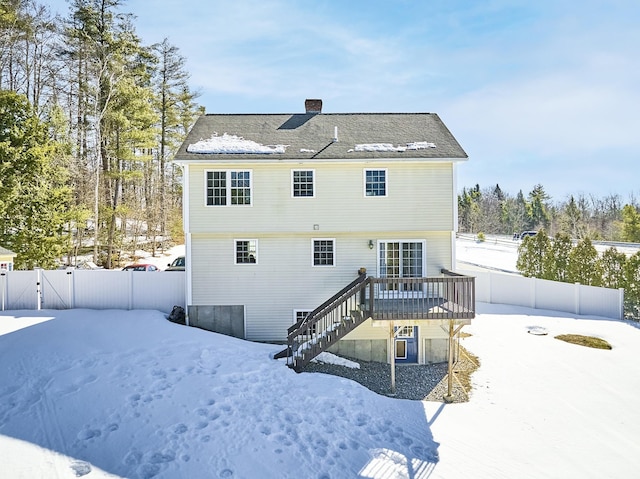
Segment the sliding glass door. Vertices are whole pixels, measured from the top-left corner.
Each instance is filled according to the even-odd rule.
[[[418,278],[424,276],[425,264],[425,241],[379,241],[378,257],[379,277],[386,278],[399,279],[399,281],[389,283],[387,287],[382,289],[388,292],[403,293],[422,291],[422,284],[418,283],[413,284],[400,281],[400,279],[407,278]]]

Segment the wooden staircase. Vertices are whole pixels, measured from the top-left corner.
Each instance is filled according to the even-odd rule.
[[[366,273],[361,273],[359,277],[325,302],[300,321],[288,328],[288,348],[280,353],[275,357],[287,357],[287,364],[297,372],[301,372],[310,361],[346,335],[369,318],[369,314],[364,310],[365,304],[365,293],[369,283]]]
[[[287,358],[287,364],[297,372],[301,372],[310,361],[364,322],[370,318],[376,321],[471,320],[475,315],[475,278],[442,269],[441,276],[434,277],[382,278],[368,277],[363,270],[356,279],[298,322],[288,329],[287,348],[276,355],[275,358]]]

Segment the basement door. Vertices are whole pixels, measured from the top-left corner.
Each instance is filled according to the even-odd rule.
[[[398,363],[418,363],[418,326],[402,326],[395,328],[395,361]]]

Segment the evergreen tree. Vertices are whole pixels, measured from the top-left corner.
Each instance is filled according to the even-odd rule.
[[[625,263],[624,270],[625,305],[625,311],[630,312],[635,319],[640,319],[640,252],[637,252],[629,257]]]
[[[157,65],[153,80],[156,93],[156,105],[160,121],[157,153],[158,167],[158,208],[154,207],[153,199],[154,195],[150,195],[147,199],[148,210],[150,214],[148,218],[149,225],[157,225],[159,234],[165,236],[167,228],[167,214],[172,204],[168,200],[168,194],[167,190],[171,188],[175,174],[168,174],[167,165],[195,121],[197,115],[202,112],[193,102],[198,95],[190,90],[188,83],[189,75],[185,67],[186,61],[184,57],[180,55],[178,48],[174,46],[165,38],[163,42],[152,47],[157,59]]]
[[[585,236],[586,228],[584,223],[583,212],[578,207],[573,195],[571,195],[569,201],[560,209],[559,226],[560,232],[567,234],[571,238],[579,239]]]
[[[69,201],[69,191],[65,184],[64,146],[49,140],[47,125],[39,120],[25,96],[6,91],[0,91],[0,180],[0,244],[17,253],[16,269],[30,269],[34,267],[53,268],[61,254],[64,241],[64,228]]]
[[[628,204],[623,207],[621,214],[622,216],[622,240],[630,242],[640,242],[640,213],[635,206]]]
[[[624,253],[618,251],[614,246],[604,251],[600,259],[602,270],[602,286],[609,288],[620,288],[625,286],[625,278],[624,274],[627,257]]]
[[[543,228],[534,236],[526,236],[518,248],[518,255],[516,267],[521,274],[526,277],[544,278],[545,274],[545,267],[546,259],[549,253],[550,245],[550,241]]]
[[[573,283],[579,283],[585,285],[600,286],[602,279],[602,270],[597,251],[588,237],[580,241],[572,250],[569,257],[567,280]]]
[[[480,213],[479,201],[481,196],[480,188],[477,184],[474,188],[469,189],[463,188],[462,194],[458,196],[458,208],[460,228],[462,232],[476,232]]]
[[[548,228],[550,221],[550,215],[548,209],[548,201],[550,198],[548,194],[544,191],[544,187],[538,183],[529,194],[529,201],[527,205],[527,209],[529,220],[529,225],[530,229]]]
[[[551,243],[544,261],[544,279],[566,282],[567,280],[569,258],[572,247],[572,243],[571,239],[567,234],[561,233],[557,233],[554,239]]]

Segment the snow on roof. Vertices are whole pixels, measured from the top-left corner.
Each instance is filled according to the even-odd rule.
[[[225,133],[220,137],[215,132],[210,138],[198,141],[194,144],[188,145],[187,152],[201,154],[284,154],[288,145],[263,145],[251,140],[247,140],[238,136]]]
[[[411,142],[406,144],[406,146],[394,146],[390,143],[378,143],[356,144],[354,149],[349,149],[348,152],[360,152],[364,151],[375,152],[403,152],[407,150],[416,150],[432,148],[436,148],[435,143],[422,141],[418,142]]]

